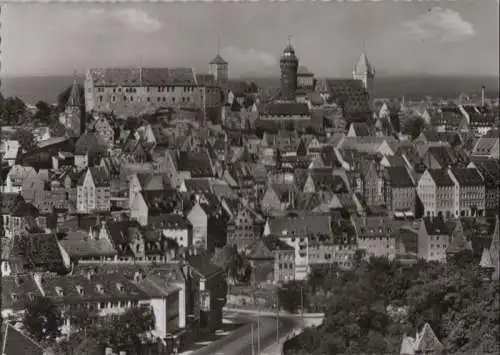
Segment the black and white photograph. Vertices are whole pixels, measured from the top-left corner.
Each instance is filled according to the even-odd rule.
[[[500,355],[500,197],[499,0],[447,0],[425,1],[368,0],[126,1],[34,1],[0,3],[0,119],[1,355]]]

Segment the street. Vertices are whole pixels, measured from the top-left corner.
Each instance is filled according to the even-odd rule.
[[[235,315],[234,321],[240,323],[246,323],[244,332],[233,340],[229,334],[228,341],[222,340],[188,354],[193,355],[248,355],[257,354],[258,344],[258,336],[257,315]],[[276,342],[276,318],[269,316],[260,316],[260,344],[261,354],[264,355],[262,350]],[[292,330],[296,324],[296,320],[292,319],[280,318],[279,333],[279,337]],[[254,352],[252,352],[252,324],[253,326],[253,342]]]

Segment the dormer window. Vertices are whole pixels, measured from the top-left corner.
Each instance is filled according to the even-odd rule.
[[[57,296],[63,296],[64,294],[63,290],[62,288],[57,286],[56,288],[55,286],[55,289]]]
[[[11,296],[13,301],[17,301],[18,299],[18,295],[16,293],[12,293]]]
[[[124,288],[123,284],[119,283],[117,283],[116,286],[117,286],[117,290],[120,292],[124,292]]]
[[[101,284],[97,284],[96,287],[97,291],[102,294],[103,292],[104,294],[104,289],[102,285]]]
[[[84,291],[83,287],[78,285],[79,286],[76,286],[77,291],[80,295],[84,295]]]

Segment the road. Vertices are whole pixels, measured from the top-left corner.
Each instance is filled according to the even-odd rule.
[[[253,315],[239,315],[233,319],[238,322],[243,322],[247,323],[241,333],[235,338],[229,337],[227,342],[223,340],[196,351],[190,354],[193,355],[257,355],[257,336],[258,338],[257,316]],[[262,350],[276,342],[276,330],[277,326],[275,317],[267,316],[260,317],[260,343],[261,355],[265,355]],[[280,337],[293,329],[296,325],[297,321],[293,319],[280,318],[279,335]],[[253,338],[254,352],[252,352],[252,324],[253,326]]]

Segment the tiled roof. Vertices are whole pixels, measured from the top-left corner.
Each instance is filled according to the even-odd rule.
[[[28,304],[33,301],[34,297],[42,295],[31,274],[18,274],[20,275],[2,276],[2,309],[12,309],[16,311],[25,309]]]
[[[192,226],[188,219],[182,215],[170,213],[171,214],[162,214],[156,217],[158,218],[152,217],[149,224],[149,225],[155,228],[164,229],[188,229],[192,228]]]
[[[497,137],[490,138],[483,137],[479,138],[474,146],[472,151],[472,155],[478,156],[485,155],[489,155],[494,147],[499,144],[499,138]]]
[[[393,167],[388,167],[385,169],[389,183],[391,187],[396,188],[414,187],[415,185],[406,167],[402,166],[397,166]]]
[[[429,154],[435,159],[436,159],[439,164],[442,168],[449,166],[456,165],[457,159],[453,151],[449,147],[445,146],[432,146],[428,148],[426,155]],[[424,163],[426,162],[426,158],[424,158]]]
[[[91,275],[76,275],[54,276],[43,277],[41,283],[46,297],[50,298],[57,303],[72,304],[84,302],[128,300],[149,300],[148,294],[142,290],[124,276],[119,274],[103,273],[96,273]]]
[[[165,213],[171,213],[174,209],[179,201],[179,197],[178,192],[174,189],[167,189],[159,191],[142,191],[141,193],[147,205],[150,214]]]
[[[2,325],[2,337],[1,341],[2,351],[2,355],[44,355],[46,354],[43,347],[14,326],[7,322]]]
[[[365,90],[363,84],[360,80],[348,79],[327,79],[326,84],[331,101],[332,100],[342,107],[347,114],[354,113],[363,113],[370,112],[370,109],[368,101],[368,94]]]
[[[351,128],[352,126],[356,135],[356,136],[361,137],[366,136],[370,136],[370,130],[367,124],[363,122],[354,122],[352,123],[351,124]]]
[[[91,239],[88,232],[78,230],[80,231],[69,232],[60,242],[63,247],[71,257],[102,256],[115,256],[117,253],[112,243],[106,239]]]
[[[452,186],[454,185],[453,181],[449,175],[447,169],[428,169],[428,171],[430,175],[434,181],[436,185],[441,187],[448,186]]]
[[[303,103],[289,102],[272,102],[258,105],[258,111],[260,116],[288,116],[295,115],[306,116],[310,116],[311,114],[310,110],[307,104]]]
[[[330,220],[329,216],[312,214],[308,214],[295,217],[279,217],[268,219],[271,234],[279,237],[283,237],[285,236],[290,237],[294,236],[307,237],[307,235],[331,235],[331,229]]]
[[[209,177],[213,176],[213,169],[211,164],[211,160],[208,155],[207,151],[195,152],[186,152],[180,152],[178,158],[177,162],[179,171],[186,171],[191,173],[191,178],[200,177]]]
[[[451,170],[456,179],[457,179],[460,186],[477,186],[484,185],[484,181],[477,169],[473,168],[452,168]]]
[[[99,134],[92,132],[86,132],[81,136],[79,137],[75,144],[75,155],[83,155],[87,154],[91,155],[103,152],[106,150],[106,146]]]
[[[184,86],[193,86],[197,84],[194,72],[192,68],[108,68],[104,69],[90,69],[90,74],[94,82],[94,86],[165,86],[169,85]]]
[[[353,220],[358,236],[363,237],[367,237],[390,236],[395,231],[409,223],[406,221],[395,220],[391,218],[387,217],[371,216],[366,217],[354,217]]]
[[[207,255],[199,254],[197,255],[190,255],[186,256],[186,260],[190,267],[195,271],[202,277],[209,278],[219,273],[223,270],[211,262],[210,258]]]
[[[189,179],[185,179],[184,182],[188,192],[210,193],[212,191],[212,187],[209,178],[193,178]]]

